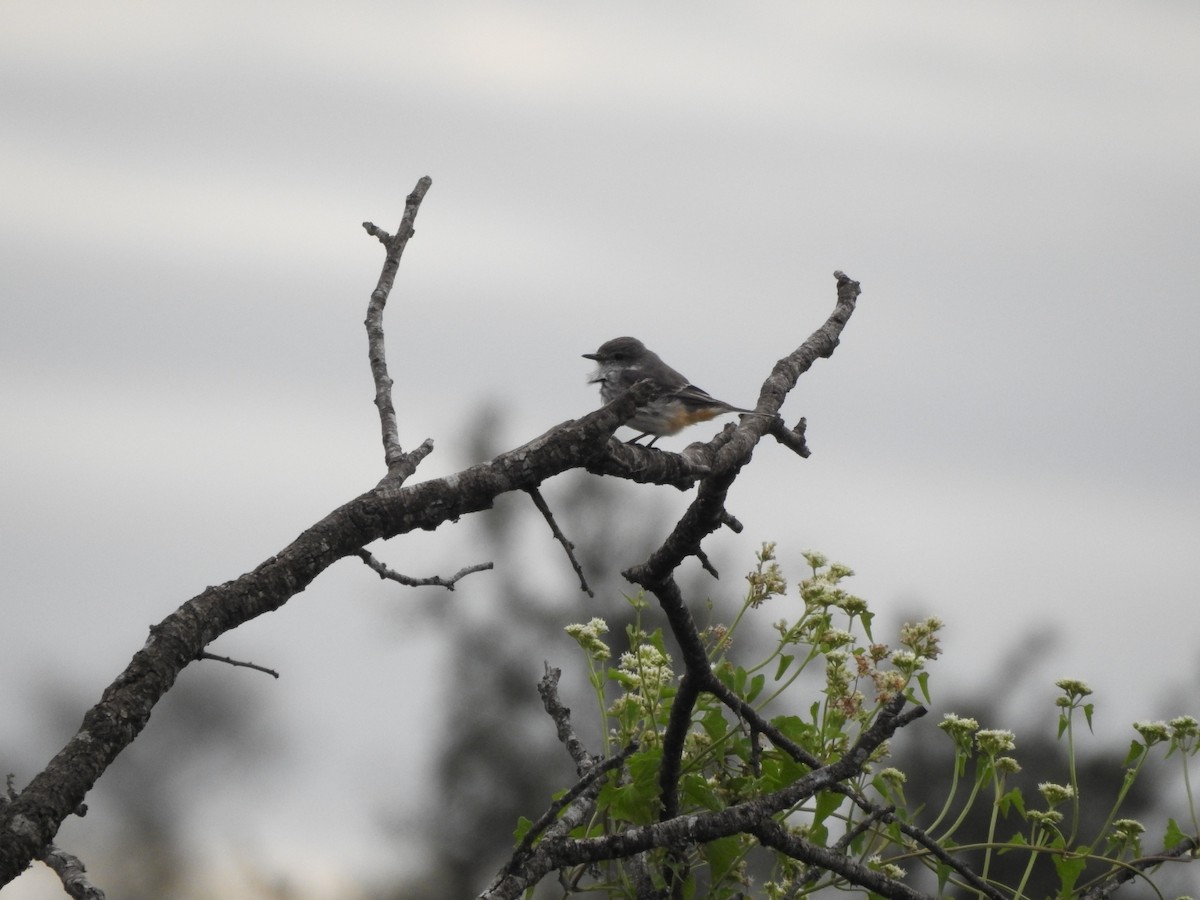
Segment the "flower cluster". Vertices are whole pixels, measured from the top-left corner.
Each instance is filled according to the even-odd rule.
[[[747,601],[751,608],[757,608],[770,597],[784,595],[787,590],[787,583],[776,560],[774,542],[768,542],[763,544],[757,555],[757,565],[755,570],[747,574],[746,579],[749,584],[749,589]]]
[[[588,655],[590,659],[597,661],[604,661],[611,658],[611,650],[601,637],[609,631],[607,623],[602,619],[595,617],[585,624],[575,624],[567,625],[565,630],[568,635],[575,639]]]
[[[617,669],[610,672],[610,678],[618,683],[624,690],[609,707],[608,714],[624,724],[622,739],[635,739],[648,745],[655,743],[665,719],[664,702],[667,689],[673,685],[676,676],[669,655],[652,643],[639,643],[636,648],[621,655]]]

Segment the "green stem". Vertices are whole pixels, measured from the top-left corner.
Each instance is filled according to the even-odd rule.
[[[1193,829],[1193,834],[1200,834],[1200,824],[1198,824],[1196,807],[1190,783],[1188,760],[1190,754],[1187,749],[1181,747],[1182,753],[1181,753],[1183,773],[1185,788]]]
[[[1116,817],[1119,810],[1138,775],[1149,754],[1147,747],[1142,753],[1137,763],[1133,768],[1126,771],[1124,782],[1104,823],[1097,833],[1096,838],[1093,842],[1093,846],[1098,846],[1108,831]]]
[[[1003,791],[1003,780],[999,775],[995,767],[994,759],[990,761],[992,768],[992,778],[994,794],[987,838],[987,842],[981,876],[985,881],[987,880],[998,821],[1000,801]]]
[[[925,829],[927,833],[932,834],[949,812],[958,788],[960,771],[965,770],[967,752],[963,748],[956,746],[955,751],[955,760],[952,781],[949,791],[943,806],[932,824]]]
[[[1013,896],[1013,900],[1022,900],[1026,885],[1031,875],[1037,859],[1037,854],[1031,849],[1028,862]],[[1044,830],[1040,825],[1034,825],[1031,831],[1031,847],[1036,847],[1043,838]]]
[[[1067,727],[1068,749],[1069,780],[1072,791],[1072,827],[1066,843],[1067,848],[1074,846],[1080,820],[1080,795],[1077,770],[1075,749],[1073,737],[1073,721],[1074,705],[1068,710]]]
[[[781,694],[790,687],[803,672],[809,663],[819,656],[819,650],[814,646],[810,651],[808,655],[795,669],[792,675],[790,676],[770,694],[755,704],[754,708],[759,711],[765,708]],[[746,670],[750,673],[755,673],[761,666]]]
[[[944,844],[962,824],[973,806],[987,772],[981,772],[977,778],[971,792],[964,805],[962,810],[957,818],[951,825],[946,832],[941,835],[936,841],[940,844]]]

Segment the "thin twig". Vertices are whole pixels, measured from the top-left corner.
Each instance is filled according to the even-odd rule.
[[[379,575],[381,579],[392,580],[406,586],[435,586],[444,587],[450,591],[454,591],[456,582],[467,575],[481,571],[494,569],[494,564],[490,562],[464,567],[449,578],[438,576],[423,578],[413,578],[393,570],[380,561],[364,548],[360,548],[356,553],[369,567]]]
[[[560,812],[595,785],[607,773],[622,766],[625,762],[639,747],[635,741],[630,743],[615,756],[602,760],[598,760],[591,770],[577,781],[573,786],[553,802],[545,812],[528,830],[508,862],[502,870],[502,874],[506,875],[514,871],[538,838],[553,824]]]
[[[235,667],[244,667],[268,674],[277,679],[281,676],[274,670],[249,662],[236,660],[226,657],[217,655],[204,651],[197,655],[197,659],[206,659],[225,663]]]
[[[888,823],[895,822],[901,831],[924,848],[942,863],[959,874],[967,884],[980,894],[994,900],[1004,900],[1005,895],[984,880],[965,864],[954,858],[924,831],[898,819],[892,814],[883,820]]]
[[[878,871],[873,870],[853,859],[832,849],[813,844],[803,838],[788,831],[774,819],[766,818],[749,830],[765,845],[808,864],[840,875],[852,884],[866,888],[878,895],[897,900],[933,900],[929,897]]]
[[[392,380],[388,374],[382,317],[406,244],[415,231],[414,222],[421,203],[432,182],[429,176],[421,178],[406,199],[405,211],[395,235],[390,235],[370,222],[363,223],[364,230],[383,244],[388,252],[377,285],[370,298],[365,324],[368,336],[368,349],[370,366],[375,386],[375,404],[379,412],[386,467],[389,479],[400,480],[400,472],[415,464],[407,459],[399,440],[397,420],[392,398]]]
[[[595,596],[587,582],[581,566],[573,552],[574,544],[568,540],[559,528],[549,507],[537,487],[533,487],[526,490],[550,527],[553,535],[558,542],[562,545],[571,564],[580,581],[581,590],[587,593],[590,598]]]
[[[1186,854],[1195,853],[1200,847],[1200,840],[1194,837],[1186,837],[1178,843],[1158,853],[1123,864],[1121,870],[1106,880],[1082,895],[1080,900],[1103,900],[1111,895],[1120,887],[1136,877],[1143,875],[1145,871],[1169,861],[1177,861]]]
[[[894,809],[881,807],[868,813],[868,815],[846,831],[834,844],[830,849],[837,853],[844,854],[853,842],[875,825],[875,823],[889,815]],[[797,881],[803,885],[809,885],[816,882],[826,870],[814,865],[809,867],[800,877]]]
[[[594,760],[578,737],[570,720],[570,709],[563,705],[559,698],[557,689],[562,669],[550,666],[548,662],[544,663],[545,671],[538,684],[537,690],[542,699],[543,707],[555,723],[557,736],[572,758],[576,765],[577,774],[582,775],[594,764]]]
[[[521,844],[498,873],[490,888],[481,894],[481,898],[508,898],[517,896],[543,876],[550,866],[537,864],[534,858],[544,853],[546,843],[565,836],[592,814],[602,783],[602,775],[619,766],[637,749],[633,741],[618,755],[602,761],[592,756],[578,737],[570,720],[570,710],[562,704],[558,694],[558,685],[562,670],[544,663],[545,672],[537,687],[545,709],[555,723],[558,737],[574,761],[580,780],[570,792],[571,796],[553,805],[526,834]],[[538,836],[544,834],[543,845],[536,849],[532,846]],[[532,865],[533,872],[521,871]]]

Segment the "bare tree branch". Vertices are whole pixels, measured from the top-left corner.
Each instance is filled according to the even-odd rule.
[[[840,875],[853,884],[867,889],[883,897],[899,900],[934,900],[929,895],[925,895],[882,873],[871,869],[832,848],[821,847],[790,833],[778,823],[771,819],[765,819],[751,830],[763,844],[810,865]]]
[[[490,570],[494,568],[493,562],[488,562],[464,567],[448,578],[433,576],[425,578],[416,578],[404,575],[390,568],[379,560],[369,551],[361,547],[355,554],[363,560],[365,564],[378,574],[381,579],[395,581],[403,585],[412,587],[421,586],[438,586],[453,591],[457,582],[465,576],[476,572]]]
[[[375,403],[379,413],[387,476],[398,484],[408,477],[419,461],[432,450],[432,443],[428,441],[428,448],[417,458],[408,458],[400,445],[397,420],[392,398],[392,380],[388,373],[382,320],[383,312],[393,285],[402,255],[409,239],[415,232],[414,223],[421,203],[432,182],[429,176],[421,178],[406,200],[405,210],[395,236],[389,235],[369,222],[363,223],[364,229],[382,243],[387,251],[383,268],[376,288],[371,295],[365,325],[368,336],[368,356],[376,390]]]
[[[995,900],[1006,900],[1005,895],[982,878],[966,865],[955,859],[924,831],[898,819],[892,813],[884,817],[884,821],[895,822],[903,834],[909,837],[946,866],[955,871],[966,883],[983,896]],[[865,810],[872,810],[876,807],[850,791],[846,791],[848,795]]]
[[[170,689],[179,673],[217,637],[265,613],[278,609],[336,560],[356,553],[369,543],[418,530],[432,530],[446,522],[490,507],[497,496],[537,485],[560,472],[594,465],[613,448],[612,435],[653,393],[653,387],[643,383],[590,415],[561,425],[531,443],[450,476],[402,486],[389,479],[326,515],[278,553],[238,579],[205,589],[151,629],[149,639],[85,717],[78,733],[0,814],[0,886],[15,878],[51,839],[107,767],[143,730],[156,703]],[[664,466],[654,472],[678,479],[683,468]]]
[[[231,658],[217,655],[207,652],[202,652],[198,655],[198,659],[222,662],[234,667],[244,667],[268,674],[277,679],[281,676],[274,670],[249,662],[236,660]]]
[[[604,837],[569,839],[569,829],[561,829],[557,835],[547,834],[525,858],[517,862],[480,896],[489,900],[511,900],[554,869],[618,858],[629,858],[652,848],[676,849],[709,842],[740,833],[759,835],[759,829],[775,815],[858,774],[876,748],[912,718],[901,714],[905,699],[898,695],[885,706],[873,724],[862,733],[851,748],[838,760],[774,792],[715,811],[705,811],[672,817],[651,825],[636,826]],[[885,878],[880,884],[886,889],[883,894],[890,897],[921,898],[921,894],[900,892],[904,886]],[[857,876],[859,866],[849,873]]]
[[[551,529],[553,536],[562,546],[576,574],[579,578],[581,590],[587,593],[590,598],[595,596],[587,582],[581,566],[573,552],[574,544],[568,540],[558,526],[550,509],[539,490],[535,487],[526,490],[541,513]]]
[[[402,484],[403,476],[433,447],[429,442],[399,459],[391,474],[375,487],[329,513],[275,555],[241,577],[204,590],[150,629],[149,639],[86,714],[77,734],[0,814],[0,887],[15,878],[53,839],[63,820],[77,808],[101,774],[144,728],[155,705],[172,686],[179,674],[217,637],[265,613],[278,609],[333,563],[373,542],[418,530],[432,530],[446,522],[490,507],[499,494],[535,487],[548,478],[573,468],[598,468],[612,474],[628,467],[633,454],[613,453],[612,433],[655,393],[652,385],[642,384],[584,418],[564,423],[534,441],[453,475],[412,485]],[[688,479],[689,465],[682,462],[649,464],[630,476],[644,482],[679,483]],[[638,454],[670,458],[671,454],[650,454],[638,447]]]
[[[776,791],[714,811],[702,811],[677,816],[649,825],[636,826],[611,835],[551,843],[543,840],[538,849],[545,847],[554,860],[554,867],[626,857],[651,848],[682,847],[705,843],[739,833],[752,833],[759,824],[809,798],[857,775],[878,746],[910,719],[899,714],[905,702],[903,696],[898,696],[884,707],[876,721],[858,737],[855,743],[841,758],[800,778],[791,784]]]
[[[663,820],[606,837],[571,841],[568,835],[590,810],[602,778],[586,783],[520,861],[487,894],[511,897],[552,869],[638,854],[655,847],[681,847],[739,833],[760,833],[772,816],[859,773],[873,749],[922,710],[901,714],[903,697],[888,705],[845,755],[771,794],[717,811],[685,816],[673,815],[684,726],[699,693],[707,690],[736,705],[710,671],[705,649],[672,573],[688,555],[705,560],[700,541],[718,527],[737,523],[724,508],[727,490],[763,435],[775,429],[779,408],[800,375],[818,358],[830,356],[855,305],[859,285],[838,272],[838,303],[828,321],[795,351],[779,361],[763,385],[756,412],[705,443],[694,443],[679,455],[620,443],[612,434],[659,390],[650,382],[640,382],[599,410],[555,427],[524,445],[453,475],[408,486],[405,482],[434,447],[429,439],[407,454],[400,445],[383,338],[382,315],[417,214],[431,180],[422,178],[410,196],[395,236],[367,222],[363,227],[386,247],[384,266],[367,312],[368,350],[388,474],[374,487],[329,513],[279,552],[239,578],[204,590],[151,629],[149,639],[86,715],[77,734],[15,798],[0,809],[0,885],[6,884],[49,847],[63,819],[78,809],[91,786],[146,725],[153,708],[187,665],[206,654],[205,648],[220,635],[284,604],[336,560],[356,554],[370,565],[374,559],[364,548],[373,541],[428,529],[490,507],[499,495],[521,489],[537,499],[540,483],[573,467],[643,483],[669,484],[684,490],[700,481],[696,497],[659,549],[625,575],[658,597],[682,651],[692,696],[681,701],[665,738],[672,746],[662,779]],[[583,777],[599,764],[584,753],[575,757]],[[479,565],[450,578],[418,580],[447,587]],[[783,737],[766,722],[753,725],[774,742]],[[380,576],[411,582],[374,560]]]
[[[570,710],[561,703],[557,690],[561,670],[545,664],[545,673],[538,686],[544,707],[555,723],[558,737],[574,761],[580,780],[548,809],[530,829],[487,891],[479,896],[486,898],[514,898],[541,879],[552,867],[545,856],[534,849],[534,842],[544,834],[546,840],[564,837],[591,814],[605,774],[622,765],[637,748],[637,743],[630,743],[619,755],[601,761],[588,753],[570,721]]]
[[[1200,837],[1186,837],[1178,843],[1158,853],[1124,864],[1120,871],[1093,888],[1082,894],[1080,900],[1103,900],[1113,894],[1117,889],[1137,877],[1165,862],[1176,861],[1189,854],[1195,854],[1200,848]]]
[[[593,766],[594,760],[578,737],[570,720],[570,710],[561,703],[557,691],[561,670],[544,662],[545,672],[538,685],[538,691],[546,711],[555,723],[557,736],[575,763],[577,774],[583,775]]]
[[[531,827],[514,853],[513,857],[502,871],[505,875],[516,867],[535,842],[555,820],[559,813],[586,792],[590,791],[605,774],[620,767],[639,746],[635,743],[630,743],[615,756],[599,761],[569,789],[554,801],[543,815]]]

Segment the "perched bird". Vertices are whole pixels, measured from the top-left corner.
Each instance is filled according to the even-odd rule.
[[[630,444],[648,435],[654,435],[646,446],[652,446],[658,437],[675,434],[685,427],[729,412],[750,413],[754,411],[733,406],[711,396],[668,365],[638,339],[626,336],[607,341],[594,353],[587,353],[582,356],[597,362],[597,368],[589,379],[589,383],[599,383],[602,400],[607,404],[636,382],[649,379],[663,391],[645,406],[639,407],[627,424],[643,433],[630,440]]]

